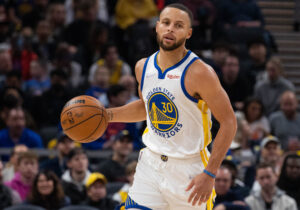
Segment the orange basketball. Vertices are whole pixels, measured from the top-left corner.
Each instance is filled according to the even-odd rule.
[[[108,118],[106,110],[103,106],[98,100],[93,97],[85,95],[81,95],[73,98],[67,102],[62,111],[60,118],[62,127],[65,134],[75,141],[82,143],[86,143],[94,141],[101,137],[104,133],[107,127],[108,123]]]

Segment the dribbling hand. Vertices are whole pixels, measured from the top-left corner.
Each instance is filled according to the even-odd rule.
[[[214,185],[215,179],[211,177],[204,173],[202,173],[193,178],[189,185],[186,189],[186,191],[188,191],[192,189],[192,191],[189,197],[188,202],[190,203],[191,201],[193,206],[197,204],[200,205],[203,203],[207,202],[212,192],[213,187]]]

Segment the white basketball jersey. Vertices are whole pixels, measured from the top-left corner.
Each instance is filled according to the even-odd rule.
[[[189,50],[184,58],[178,63],[162,72],[157,63],[157,52],[148,58],[145,63],[141,80],[141,90],[147,113],[147,127],[143,135],[143,142],[148,148],[154,152],[171,157],[180,158],[187,158],[199,156],[199,152],[207,146],[211,140],[211,135],[210,131],[211,125],[211,113],[206,104],[203,100],[198,100],[188,94],[185,88],[184,83],[185,74],[191,64],[199,58]]]

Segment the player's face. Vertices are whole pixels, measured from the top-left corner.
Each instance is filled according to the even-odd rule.
[[[186,40],[190,38],[192,34],[192,30],[191,25],[188,14],[185,12],[181,10],[174,8],[165,8],[160,15],[160,19],[157,23],[156,25],[157,41],[160,47],[161,48],[166,51],[171,51],[176,49],[184,44]]]

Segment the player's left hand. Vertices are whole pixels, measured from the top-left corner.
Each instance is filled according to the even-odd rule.
[[[189,197],[188,202],[190,203],[191,201],[193,206],[198,203],[198,205],[200,205],[208,200],[212,192],[213,187],[214,185],[215,179],[211,177],[204,173],[202,173],[193,178],[186,190],[187,191],[191,190],[193,187],[193,190]]]

